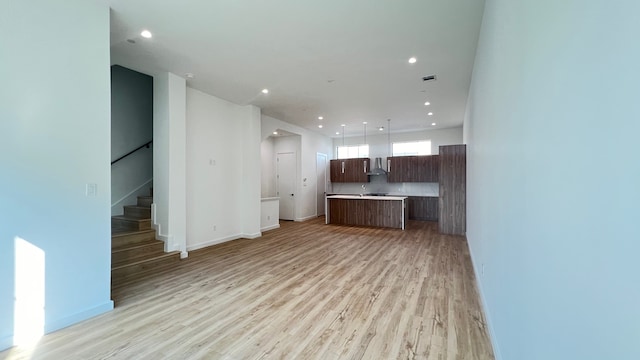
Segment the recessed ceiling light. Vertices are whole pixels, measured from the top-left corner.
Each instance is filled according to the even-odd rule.
[[[383,131],[384,130],[384,126],[383,128],[382,126],[378,128],[379,131]]]
[[[274,130],[273,135],[278,135],[278,133],[279,132],[275,131]]]
[[[410,57],[412,58],[409,58],[408,62],[411,64],[413,64],[417,62],[417,59],[414,57]]]
[[[269,90],[265,88],[265,90],[264,88],[261,92],[264,94],[268,94],[269,92]]]
[[[323,128],[323,125],[321,124],[317,126],[319,127],[317,128]]]
[[[432,116],[433,114],[433,112],[429,112],[428,115],[428,116]]]
[[[433,126],[437,125],[436,124],[435,122],[430,124]]]
[[[319,116],[318,118],[319,120],[323,120],[323,116]]]
[[[362,123],[365,125],[368,123],[366,121]]]
[[[345,127],[347,125],[345,124],[341,124],[342,127]]]
[[[148,30],[143,30],[140,35],[143,37],[148,39],[152,37],[152,33]]]
[[[424,103],[425,106],[429,106],[430,105],[430,101],[429,103],[428,101]]]
[[[340,133],[341,132],[336,132],[336,135],[339,135]]]
[[[186,73],[185,76],[186,78],[191,79],[195,78],[195,75],[192,73]]]

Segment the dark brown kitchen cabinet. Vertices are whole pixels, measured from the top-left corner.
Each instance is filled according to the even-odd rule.
[[[346,159],[330,160],[330,176],[331,182],[356,182],[358,183],[369,182],[369,176],[366,174],[369,173],[371,161],[367,158],[354,158],[350,159]]]
[[[447,146],[440,146],[439,150],[440,164],[439,199],[439,232],[446,234],[464,235],[466,231],[466,145],[451,145]]]
[[[409,157],[387,157],[387,182],[406,182],[409,176],[409,164],[410,160]]]
[[[333,182],[343,182],[344,176],[344,161],[342,160],[330,160],[330,164],[329,168],[330,174],[330,181]]]
[[[409,196],[407,208],[408,208],[408,218],[411,220],[438,221],[439,205],[438,197],[431,197]]]
[[[439,182],[439,164],[438,155],[434,155],[432,156],[412,156],[390,157],[387,158],[388,173],[387,176],[387,182]]]

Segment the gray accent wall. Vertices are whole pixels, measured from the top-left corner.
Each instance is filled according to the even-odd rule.
[[[115,64],[111,69],[111,157],[112,161],[145,143],[153,139],[153,80],[151,76],[128,69]],[[143,148],[123,159],[111,166],[111,211],[112,215],[118,215],[123,213],[123,205],[131,205],[135,203],[137,195],[149,195],[149,189],[152,185],[153,171],[153,152],[151,148]]]

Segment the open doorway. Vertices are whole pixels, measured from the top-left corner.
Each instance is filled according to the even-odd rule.
[[[276,165],[277,189],[277,195],[280,199],[279,204],[279,208],[280,219],[285,220],[295,220],[295,195],[296,173],[296,153],[294,152],[277,153]]]
[[[325,215],[325,199],[327,184],[327,154],[317,153],[316,162],[316,200],[317,216]]]

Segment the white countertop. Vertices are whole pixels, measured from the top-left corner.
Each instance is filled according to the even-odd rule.
[[[326,196],[327,199],[353,199],[376,200],[404,200],[408,198],[407,196],[371,196],[363,195],[365,196],[355,195],[329,195],[331,196]]]

